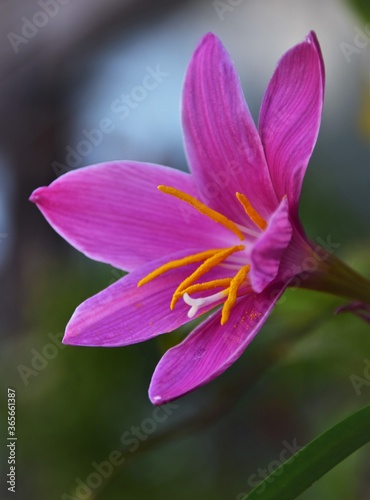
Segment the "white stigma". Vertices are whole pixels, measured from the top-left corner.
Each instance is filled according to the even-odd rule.
[[[187,316],[192,319],[197,313],[199,309],[205,306],[213,303],[224,298],[227,294],[226,290],[222,291],[214,294],[203,298],[192,298],[188,293],[184,293],[183,298],[184,302],[188,305],[191,306],[189,310]]]

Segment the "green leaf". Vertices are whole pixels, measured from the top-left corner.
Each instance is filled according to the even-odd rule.
[[[370,404],[340,422],[309,443],[294,455],[249,493],[243,500],[293,500],[334,467],[347,457],[370,441]]]

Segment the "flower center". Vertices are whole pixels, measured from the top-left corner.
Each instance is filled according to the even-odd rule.
[[[202,262],[193,273],[180,283],[173,295],[170,305],[172,311],[180,297],[190,306],[188,317],[193,318],[200,308],[217,302],[224,301],[221,318],[221,324],[224,325],[228,320],[232,309],[239,295],[243,293],[243,285],[247,285],[247,291],[249,291],[249,281],[247,276],[251,265],[229,264],[224,262],[237,252],[245,250],[245,245],[237,245],[227,248],[221,248],[208,250],[169,262],[156,269],[139,281],[138,286],[142,286],[170,270],[191,264]],[[161,185],[157,188],[165,194],[169,194],[191,205],[197,210],[232,232],[242,241],[246,238],[244,233],[256,233],[235,223],[223,215],[207,206],[192,196],[175,188]],[[262,218],[243,194],[236,192],[236,197],[249,217],[260,230],[266,230],[267,222]],[[195,282],[212,269],[220,265],[229,265],[233,270],[238,269],[237,273],[232,277],[217,279],[200,283]],[[194,299],[190,294],[211,290],[216,288],[223,288],[223,290],[208,296]]]

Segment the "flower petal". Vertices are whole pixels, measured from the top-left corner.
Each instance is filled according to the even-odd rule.
[[[140,287],[137,286],[139,281],[155,269],[171,260],[179,259],[185,256],[188,252],[182,251],[150,263],[129,274],[81,304],[74,313],[67,326],[63,342],[70,345],[116,347],[141,342],[163,333],[169,332],[190,321],[187,315],[189,307],[183,300],[179,300],[173,311],[169,310],[172,295],[180,283],[194,271],[197,265],[195,264],[169,271]],[[228,271],[218,267],[206,274],[208,280],[216,277],[226,277]],[[211,308],[204,307],[198,315],[202,314]],[[198,249],[193,249],[191,253],[197,253]]]
[[[311,32],[305,41],[289,50],[280,60],[266,91],[261,109],[259,127],[261,137],[275,190],[279,200],[286,194],[293,213],[297,217],[298,205],[304,174],[318,135],[323,105],[324,93],[324,67],[320,48],[315,34]]]
[[[191,176],[178,170],[151,164],[145,164],[131,161],[121,162],[107,162],[66,173],[49,186],[36,189],[30,199],[36,204],[53,228],[72,245],[90,258],[130,271],[165,254],[169,254],[193,246],[193,240],[201,250],[222,246],[229,236],[229,232],[182,201],[157,191],[158,184],[166,184],[185,191],[193,196],[197,195]]]
[[[245,217],[235,196],[236,191],[243,192],[263,217],[267,217],[277,205],[276,197],[272,185],[261,142],[243,95],[240,82],[230,57],[217,37],[210,33],[203,38],[196,50],[188,68],[183,93],[183,106],[182,115],[186,150],[190,167],[202,196],[204,202],[237,222],[246,224]]]
[[[272,281],[276,278],[283,255],[291,240],[293,229],[289,219],[289,212],[288,199],[284,197],[278,208],[272,216],[265,231],[259,238],[253,247],[251,253],[251,269],[250,273],[251,283],[254,291],[259,293]]]
[[[285,284],[277,288],[271,287],[260,294],[253,293],[240,299],[233,310],[229,320],[225,325],[220,326],[220,312],[217,312],[196,328],[182,343],[166,352],[155,370],[149,391],[149,396],[153,404],[157,405],[165,403],[183,395],[212,380],[223,372],[238,359],[257,333],[265,321],[268,315],[285,288]]]

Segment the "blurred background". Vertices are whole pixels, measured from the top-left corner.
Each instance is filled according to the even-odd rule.
[[[3,0],[0,7],[1,44],[0,85],[0,337],[1,480],[8,470],[5,442],[7,386],[17,390],[17,490],[15,495],[2,483],[0,497],[33,500],[139,499],[239,499],[278,465],[283,450],[301,446],[348,414],[370,401],[370,381],[366,376],[366,360],[370,360],[370,333],[367,325],[349,314],[334,316],[333,311],[344,301],[309,291],[288,291],[254,342],[235,365],[216,380],[156,414],[146,395],[151,375],[162,353],[186,335],[187,329],[135,346],[116,349],[65,347],[60,342],[65,325],[79,303],[120,278],[123,272],[85,258],[60,238],[27,199],[34,188],[48,184],[67,171],[101,161],[117,159],[136,159],[186,169],[179,113],[183,76],[194,49],[202,35],[211,30],[221,38],[235,61],[252,114],[257,121],[262,95],[279,57],[314,28],[321,43],[327,71],[326,100],[320,136],[305,180],[300,213],[310,238],[336,242],[338,255],[360,272],[369,276],[370,99],[369,88],[370,31],[368,2],[339,0],[228,0],[220,1],[78,0]],[[302,496],[302,500],[370,500],[369,448],[364,448],[343,462]],[[166,76],[126,115],[119,111],[117,101],[142,82],[149,69],[159,67]],[[81,142],[106,119],[111,120],[111,130],[89,146]]]

